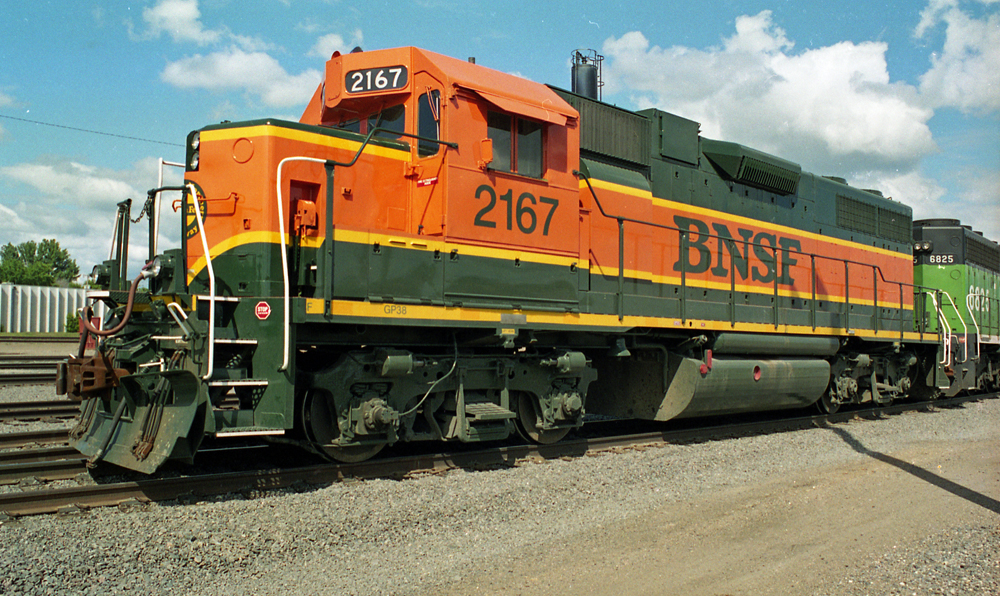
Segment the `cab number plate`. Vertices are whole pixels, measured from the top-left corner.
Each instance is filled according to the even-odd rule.
[[[398,89],[404,88],[408,81],[408,73],[404,65],[351,71],[346,74],[345,85],[348,93],[362,93]]]

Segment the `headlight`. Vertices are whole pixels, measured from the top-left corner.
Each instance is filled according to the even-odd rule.
[[[107,261],[101,264],[95,265],[88,279],[92,286],[104,288],[110,283],[110,275],[113,265],[113,261]]]
[[[158,278],[163,270],[163,266],[162,261],[160,256],[156,256],[151,263],[149,267],[149,270],[153,278]]]
[[[199,164],[200,132],[194,131],[188,135],[188,141],[186,161],[186,169],[189,171],[197,171]]]

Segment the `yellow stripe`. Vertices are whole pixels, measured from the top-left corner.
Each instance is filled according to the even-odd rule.
[[[338,229],[335,233],[335,241],[367,245],[373,242],[395,247],[416,250],[439,250],[444,254],[453,249],[461,249],[461,254],[481,257],[512,260],[518,258],[523,261],[567,267],[575,263],[580,269],[589,270],[591,266],[590,262],[572,258],[495,248],[482,247],[407,236],[374,234],[365,231]],[[226,239],[210,249],[211,254],[218,255],[243,245],[254,243],[264,243],[279,244],[281,240],[278,232],[246,232]],[[680,276],[653,276],[648,272],[625,269],[625,278],[644,280],[659,284],[680,286],[681,282]],[[731,291],[730,283],[708,281],[697,279],[686,279],[687,287]],[[764,291],[763,287],[736,283],[736,291],[758,295],[773,296],[773,290]],[[778,295],[785,298],[812,299],[811,292],[778,288]],[[206,267],[205,259],[202,255],[188,271],[188,284]],[[618,277],[618,267],[598,267],[589,273],[609,277]],[[322,237],[302,237],[302,247],[321,248]],[[816,294],[816,300],[840,303],[846,302],[843,296]],[[867,299],[852,298],[849,303],[866,306],[875,306],[875,301]],[[882,308],[901,308],[900,302],[887,301],[878,303]],[[291,237],[286,234],[286,242],[291,242]]]
[[[257,231],[253,232],[247,232],[230,237],[215,245],[210,248],[210,253],[216,256],[243,245],[255,243],[267,243],[276,244],[280,243],[280,235],[276,232]],[[204,255],[197,259],[193,265],[187,270],[188,284],[190,284],[201,270],[205,268],[207,262]]]
[[[650,191],[625,186],[601,180],[591,179],[591,186],[619,193],[650,200],[653,205],[746,225],[754,226],[789,235],[795,235],[831,244],[854,248],[873,253],[902,259],[911,260],[911,256],[889,250],[831,237],[799,229],[740,216],[728,214],[714,210],[654,197]],[[586,181],[581,180],[580,185],[581,190],[587,190]]]
[[[273,137],[296,141],[354,152],[358,151],[362,144],[361,142],[307,131],[282,127],[278,125],[260,125],[248,127],[219,129],[202,131],[200,138],[202,142],[233,140],[246,137]],[[364,154],[404,161],[410,161],[410,152],[391,148],[369,143],[365,148]]]
[[[793,325],[780,325],[776,328],[773,324],[745,323],[732,324],[726,321],[691,319],[684,321],[674,318],[639,316],[626,315],[620,322],[616,315],[538,312],[529,310],[500,310],[469,307],[456,307],[417,305],[407,305],[340,300],[333,300],[330,304],[332,314],[343,316],[401,320],[416,320],[479,323],[494,323],[501,329],[501,315],[514,313],[526,315],[525,326],[538,325],[550,325],[584,327],[602,327],[609,331],[621,331],[638,327],[699,331],[723,331],[807,335],[821,335],[891,340],[897,340],[901,337],[899,331],[884,330],[877,332],[864,329],[853,330],[849,333],[842,328],[817,327]],[[920,340],[922,335],[915,332],[904,332],[903,340]],[[939,341],[937,334],[923,334],[923,339],[929,341]]]
[[[516,258],[526,262],[569,267],[574,264],[583,269],[589,268],[589,261],[582,261],[578,258],[464,244],[431,239],[424,236],[412,236],[371,233],[363,230],[341,229],[335,229],[334,238],[335,242],[368,245],[377,241],[381,245],[414,250],[440,250],[444,255],[452,250],[459,250],[462,255],[506,259],[512,261]],[[281,244],[281,236],[276,232],[257,231],[243,233],[226,239],[210,248],[210,254],[217,256],[242,245],[257,243]],[[189,284],[206,265],[204,256],[198,258],[188,272]],[[320,248],[324,239],[320,237],[301,237],[301,245],[310,248]],[[286,233],[286,242],[291,243],[291,236]]]
[[[447,253],[453,250],[459,250],[461,255],[491,258],[502,258],[508,260],[520,259],[520,261],[568,267],[575,264],[579,267],[585,266],[577,256],[565,256],[505,248],[484,246],[438,240],[425,236],[417,237],[370,232],[355,232],[343,230],[335,230],[335,241],[355,242],[359,234],[367,235],[369,243],[377,242],[383,245],[423,250],[439,250],[443,253]]]
[[[648,272],[641,272],[630,269],[625,269],[626,280],[637,279],[649,281],[653,283],[674,286],[681,286],[681,278],[677,276],[652,275]],[[685,282],[687,287],[727,291],[731,291],[731,282],[722,282],[710,281],[694,278],[687,278]],[[734,286],[736,292],[748,293],[767,296],[774,296],[773,287],[757,286],[738,283]],[[812,291],[786,289],[778,288],[778,295],[782,297],[805,299],[812,299]],[[604,267],[596,266],[589,271],[594,275],[617,278],[618,274],[618,267]],[[816,293],[816,300],[844,303],[846,299],[842,296]],[[849,303],[868,306],[875,306],[874,300],[852,297]],[[888,301],[879,303],[879,307],[900,308],[900,301]]]

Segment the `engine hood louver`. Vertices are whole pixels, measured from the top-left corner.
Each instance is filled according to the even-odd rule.
[[[701,138],[702,151],[712,164],[735,181],[783,195],[795,193],[801,174],[801,166],[789,161],[734,143]]]

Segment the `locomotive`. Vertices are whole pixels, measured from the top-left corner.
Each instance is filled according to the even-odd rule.
[[[184,184],[149,190],[143,209],[149,216],[149,260],[133,279],[127,271],[132,201],[120,202],[111,259],[94,268],[92,297],[111,307],[101,329],[82,318],[87,333],[102,338],[93,354],[79,353],[60,365],[56,391],[81,402],[80,423],[70,432],[74,446],[88,457],[149,474],[169,460],[190,462],[205,438],[267,436],[342,462],[363,461],[390,444],[424,440],[469,442],[501,440],[516,432],[539,444],[557,442],[592,414],[655,420],[811,406],[832,412],[842,404],[991,389],[998,385],[998,246],[959,231],[968,258],[939,264],[955,225],[919,224],[914,245],[912,210],[878,193],[804,172],[798,164],[738,144],[703,138],[698,123],[657,109],[630,111],[600,101],[593,86],[594,62],[575,52],[575,92],[556,88],[414,47],[334,55],[299,122],[270,119],[212,124],[187,135]],[[156,246],[160,194],[180,190],[182,246],[160,252]],[[937,266],[962,267],[960,278],[937,275]]]

